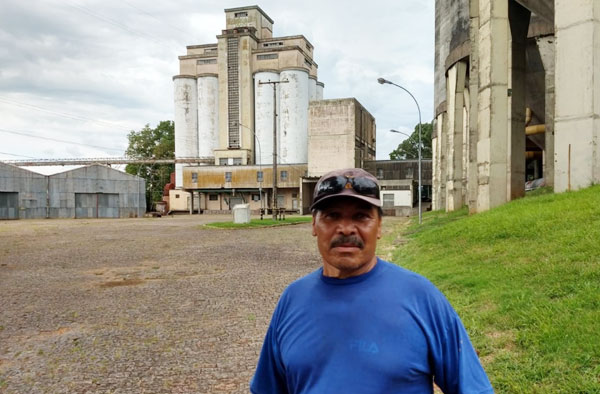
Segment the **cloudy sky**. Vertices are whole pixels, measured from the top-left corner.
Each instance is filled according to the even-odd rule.
[[[434,0],[403,0],[339,1],[309,0],[294,2],[267,0],[259,2],[188,0],[150,2],[137,0],[2,0],[0,21],[0,160],[123,157],[127,144],[127,135],[130,130],[140,130],[146,123],[155,126],[160,120],[173,120],[173,91],[172,76],[178,74],[178,56],[185,54],[187,45],[214,43],[225,25],[224,9],[257,4],[274,20],[274,36],[303,34],[315,47],[314,59],[319,66],[319,80],[325,83],[324,99],[356,97],[377,120],[377,159],[389,159],[389,153],[406,137],[388,132],[395,129],[409,133],[419,120],[416,106],[408,94],[391,85],[380,85],[375,81],[382,76],[412,91],[421,106],[423,121],[431,121],[433,112]]]

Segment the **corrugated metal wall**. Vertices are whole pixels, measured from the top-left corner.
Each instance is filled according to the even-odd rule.
[[[0,219],[9,218],[47,218],[104,217],[122,218],[143,216],[146,210],[145,187],[145,180],[101,165],[93,165],[49,176],[42,175],[13,166],[0,163],[0,191],[4,196],[0,202]],[[14,193],[17,193],[17,214],[14,213]]]

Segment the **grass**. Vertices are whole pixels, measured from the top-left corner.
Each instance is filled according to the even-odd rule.
[[[209,223],[204,225],[205,227],[227,229],[257,228],[264,227],[270,227],[294,224],[301,223],[306,223],[311,222],[313,216],[289,216],[282,220],[273,220],[272,218],[260,220],[261,219],[251,219],[250,223],[238,224],[231,222],[217,222]]]
[[[410,241],[393,251],[393,261],[427,277],[444,292],[465,324],[497,393],[600,393],[600,185],[576,192],[553,194],[546,190],[486,212],[469,216],[466,209],[451,213],[433,212],[425,214],[423,225],[411,224],[401,232]]]

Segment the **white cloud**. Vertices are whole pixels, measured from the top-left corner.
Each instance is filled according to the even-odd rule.
[[[3,121],[0,129],[26,132],[55,139],[71,141],[104,147],[125,149],[129,130],[157,124],[160,120],[173,119],[172,76],[178,73],[178,56],[185,54],[186,45],[214,43],[226,23],[223,9],[243,5],[236,1],[183,0],[175,2],[144,2],[140,0],[52,0],[24,2],[17,0],[4,0],[0,14],[0,111]],[[378,131],[377,156],[384,160],[401,139],[398,135],[390,135],[387,129],[412,130],[418,119],[414,103],[407,94],[394,87],[377,85],[376,79],[381,76],[405,86],[420,102],[424,122],[431,119],[433,111],[433,72],[434,0],[372,1],[327,2],[312,0],[297,3],[266,0],[259,6],[275,21],[274,32],[276,36],[304,34],[315,47],[315,59],[319,66],[319,79],[325,83],[325,98],[356,97],[376,118]],[[1,152],[37,158],[94,157],[121,156],[119,151],[55,142],[10,134],[0,130]],[[0,160],[17,158],[0,153]],[[65,114],[75,115],[86,119],[73,119]]]

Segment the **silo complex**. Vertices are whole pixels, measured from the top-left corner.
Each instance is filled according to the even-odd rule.
[[[279,73],[266,71],[264,72],[257,72],[254,77],[255,85],[255,135],[258,143],[255,152],[255,163],[259,163],[262,165],[273,163],[273,147],[274,105],[273,101],[275,96],[278,113],[280,112],[279,105],[279,84],[262,84],[259,82],[275,82],[280,81]],[[275,87],[275,95],[272,92]]]
[[[236,165],[273,164],[273,124],[277,124],[278,146],[278,163],[306,163],[308,146],[308,102],[322,99],[323,84],[317,78],[318,67],[313,58],[313,45],[302,35],[273,37],[273,20],[257,6],[226,9],[226,28],[218,35],[216,43],[187,46],[187,53],[179,57],[180,75],[174,77],[175,89],[175,110],[176,158],[198,158],[215,165]],[[181,164],[176,166],[176,186],[181,188]],[[274,115],[273,89],[277,90],[275,96],[277,108]],[[268,81],[281,83],[269,84],[259,84]]]
[[[217,74],[204,74],[199,76],[197,80],[198,94],[198,155],[201,157],[213,156],[213,152],[218,146],[218,114],[218,96],[219,90]]]
[[[280,113],[279,122],[280,126],[279,135],[280,146],[279,147],[279,159],[281,163],[307,163],[308,123],[309,80],[307,71],[300,69],[285,69],[280,74],[280,80],[288,82],[280,84]]]
[[[185,158],[198,157],[198,123],[197,100],[197,81],[195,76],[181,75],[173,78],[174,82],[174,103],[175,131],[175,152],[176,158]],[[180,187],[183,185],[182,170],[182,164],[176,164],[176,187]]]

